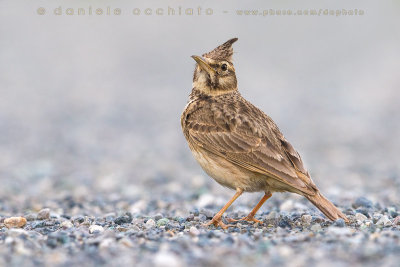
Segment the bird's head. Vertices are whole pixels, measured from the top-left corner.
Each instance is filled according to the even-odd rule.
[[[193,90],[199,91],[200,93],[213,96],[223,94],[237,90],[237,81],[232,60],[233,51],[232,44],[238,40],[237,38],[233,38],[219,46],[210,52],[203,54],[202,57],[198,56],[191,56],[197,62],[193,78]]]

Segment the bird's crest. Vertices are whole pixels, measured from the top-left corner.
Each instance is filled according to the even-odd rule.
[[[208,58],[215,60],[225,60],[231,62],[232,62],[232,58],[233,52],[232,44],[238,40],[238,38],[232,38],[221,45],[217,47],[211,51],[202,55],[203,57]]]

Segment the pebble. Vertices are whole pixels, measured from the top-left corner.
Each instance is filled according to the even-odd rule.
[[[265,218],[265,219],[270,220],[274,220],[279,218],[279,214],[275,211],[271,211]]]
[[[73,225],[71,221],[67,220],[65,221],[63,221],[60,226],[64,229],[68,229],[72,227],[73,227]]]
[[[356,199],[353,204],[352,203],[353,208],[357,208],[361,207],[372,208],[373,206],[373,205],[372,201],[371,201],[364,197],[360,197]]]
[[[8,228],[21,228],[25,226],[27,222],[27,220],[23,217],[9,217],[11,218],[6,218],[4,221],[4,225]]]
[[[388,217],[387,215],[383,215],[376,223],[376,225],[381,226],[385,226],[383,227],[390,226],[392,225],[392,223]]]
[[[322,231],[322,228],[320,224],[315,224],[311,226],[310,230],[314,232],[318,232]]]
[[[84,222],[85,221],[85,217],[80,215],[73,217],[72,220],[75,224],[76,223],[80,224]]]
[[[147,221],[145,225],[146,225],[146,228],[154,228],[156,226],[156,222],[152,219],[150,219],[148,220]]]
[[[159,213],[154,216],[154,220],[157,221],[163,218],[163,215],[160,213]]]
[[[374,213],[372,217],[374,223],[376,224],[383,216],[382,214],[378,213]]]
[[[165,226],[169,221],[169,219],[165,218],[161,218],[163,219],[159,219],[156,224],[158,227],[163,226]]]
[[[102,226],[98,225],[91,225],[89,228],[89,233],[93,234],[94,233],[100,233],[104,232],[104,228]]]
[[[193,236],[197,236],[201,233],[200,232],[195,226],[191,226],[189,230],[189,233]]]
[[[302,224],[309,225],[310,225],[312,220],[312,216],[308,214],[305,214],[301,216],[301,221],[304,223]]]
[[[37,219],[40,220],[46,220],[50,218],[50,210],[49,208],[45,208],[41,210],[40,210],[37,215]]]
[[[33,213],[30,213],[24,216],[27,220],[28,221],[33,221],[37,219],[37,215]]]
[[[334,226],[341,227],[345,227],[346,225],[344,219],[340,218],[336,220],[335,220],[333,224]]]
[[[389,207],[388,206],[387,211],[390,216],[390,217],[394,218],[398,216],[398,214],[395,207]]]
[[[132,221],[132,217],[128,215],[122,215],[124,216],[120,216],[115,219],[114,222],[119,225],[126,223],[130,223]]]
[[[356,213],[355,218],[357,221],[361,223],[368,219],[364,214],[360,213]]]

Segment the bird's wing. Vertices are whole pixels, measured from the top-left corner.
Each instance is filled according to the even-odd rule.
[[[258,112],[248,112],[242,116],[234,116],[223,112],[217,112],[205,111],[193,113],[191,117],[186,124],[186,128],[189,141],[202,148],[210,152],[218,155],[226,159],[235,164],[251,171],[263,174],[307,194],[312,195],[315,193],[315,186],[306,170],[298,153],[280,132],[273,121],[269,117],[253,106]]]

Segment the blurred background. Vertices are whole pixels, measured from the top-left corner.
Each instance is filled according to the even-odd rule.
[[[190,56],[205,53],[234,36],[240,39],[234,45],[234,60],[241,94],[272,117],[287,138],[301,154],[316,184],[329,196],[333,196],[344,203],[361,195],[382,203],[397,204],[400,187],[400,104],[400,58],[399,3],[394,1],[340,1],[321,3],[317,1],[246,1],[140,1],[2,1],[0,8],[0,196],[4,200],[2,210],[23,212],[22,208],[33,209],[51,205],[53,200],[68,197],[96,198],[102,196],[133,200],[142,199],[155,200],[175,195],[174,202],[182,195],[205,190],[214,196],[220,196],[223,204],[232,193],[218,185],[203,172],[192,157],[180,129],[180,116],[191,90],[192,76],[195,64]],[[321,10],[321,15],[246,15],[243,10],[293,10]],[[248,209],[260,195],[248,194],[240,201]],[[363,15],[337,15],[335,10],[363,10]],[[324,15],[325,8],[333,10],[335,15]],[[193,16],[184,14],[189,7],[193,9]],[[78,15],[78,9],[85,9],[85,15]],[[295,200],[296,196],[283,194],[287,198]],[[156,15],[158,9],[163,9],[163,15]],[[168,15],[169,10],[174,9],[175,15]]]

